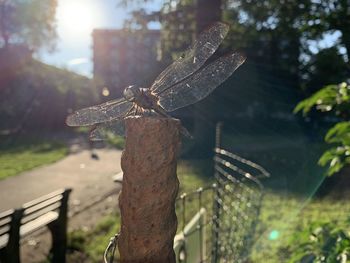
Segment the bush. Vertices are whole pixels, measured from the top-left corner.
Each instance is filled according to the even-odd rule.
[[[24,129],[27,130],[56,130],[65,127],[65,117],[73,110],[96,103],[98,101],[96,89],[92,80],[74,73],[51,66],[45,64],[31,58],[26,58],[17,63],[12,59],[12,55],[9,55],[9,63],[0,62],[0,83],[2,88],[0,90],[0,118],[2,121],[0,124],[0,129],[16,131]]]
[[[344,229],[338,227],[336,222],[329,223],[322,223],[318,222],[311,225],[310,227],[294,233],[289,243],[290,245],[281,249],[280,252],[280,256],[284,261],[288,257],[288,262],[293,263],[297,262],[304,263],[310,262],[325,263],[335,263],[337,262],[342,263],[349,262],[350,258],[350,239],[349,232]]]
[[[338,122],[329,129],[325,137],[325,142],[332,145],[321,157],[319,160],[319,165],[328,167],[327,174],[330,175],[339,172],[342,168],[350,163],[350,124],[349,120],[350,116],[350,85],[345,82],[338,85],[329,85],[320,90],[308,98],[300,102],[295,108],[294,112],[301,112],[305,115],[309,113],[314,108],[319,111],[324,112],[328,112],[336,116],[332,118]]]

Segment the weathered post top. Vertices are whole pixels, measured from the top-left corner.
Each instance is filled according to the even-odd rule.
[[[121,212],[121,229],[118,244],[121,262],[144,262],[164,262],[175,263],[175,255],[173,249],[173,241],[177,227],[177,220],[175,212],[175,202],[179,184],[176,173],[177,159],[180,147],[180,133],[181,125],[179,120],[168,118],[142,117],[132,117],[125,120],[126,130],[126,143],[121,162],[123,173],[122,193],[119,198],[119,204]]]

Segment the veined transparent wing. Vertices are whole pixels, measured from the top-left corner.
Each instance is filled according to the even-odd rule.
[[[152,85],[150,89],[156,94],[157,94],[166,89],[179,82],[185,78],[189,76],[199,69],[208,59],[215,52],[226,36],[229,30],[229,26],[221,22],[217,22],[205,31],[201,33],[197,39],[191,47],[186,51],[184,55],[178,59],[165,69],[156,79]]]
[[[221,57],[194,74],[185,80],[165,90],[159,94],[160,98],[159,103],[166,111],[173,111],[177,109],[194,103],[204,98],[208,95],[218,86],[223,82],[245,61],[245,57],[237,53],[232,53]]]
[[[66,121],[67,125],[72,126],[90,126],[98,123],[102,123],[106,122],[122,117],[126,113],[133,107],[132,103],[127,101],[123,98],[121,99],[113,100],[102,104],[89,107],[79,110],[73,113],[67,117]]]
[[[90,140],[95,141],[99,141],[107,139],[109,136],[113,135],[117,135],[121,136],[125,135],[125,129],[124,120],[122,119],[118,119],[113,121],[104,123],[98,124],[96,126],[90,133]]]

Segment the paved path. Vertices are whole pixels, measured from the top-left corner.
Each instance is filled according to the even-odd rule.
[[[118,187],[112,180],[113,175],[120,172],[120,163],[121,151],[109,149],[99,149],[94,151],[99,155],[99,160],[92,159],[88,150],[83,150],[69,155],[65,158],[53,164],[32,170],[0,181],[0,212],[12,208],[19,207],[24,203],[63,187],[70,187],[74,189],[70,198],[70,211],[78,210],[106,193],[112,191]]]

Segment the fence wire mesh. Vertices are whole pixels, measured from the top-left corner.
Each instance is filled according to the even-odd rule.
[[[269,173],[261,166],[230,152],[220,148],[219,138],[221,130],[220,125],[217,134],[217,147],[215,150],[214,165],[215,171],[215,183],[211,186],[204,188],[200,188],[196,191],[181,195],[177,202],[177,211],[180,225],[182,230],[182,234],[186,240],[191,240],[188,242],[184,242],[177,254],[177,262],[184,262],[188,263],[205,262],[217,263],[221,262],[240,263],[248,262],[249,254],[254,243],[254,239],[255,229],[258,222],[261,204],[263,196],[263,186],[259,179],[262,177],[268,177]],[[188,223],[195,214],[203,208],[206,210],[206,218],[196,221],[196,225],[188,228]],[[194,252],[195,248],[198,252]],[[199,243],[199,250],[197,247]]]

